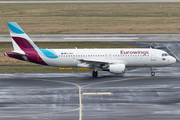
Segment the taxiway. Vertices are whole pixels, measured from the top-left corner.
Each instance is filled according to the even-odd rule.
[[[180,120],[180,79],[180,58],[179,53],[180,43],[176,41],[170,42],[138,42],[140,41],[132,42],[118,42],[120,41],[112,43],[121,44],[131,44],[138,45],[143,48],[151,47],[161,49],[166,51],[177,59],[177,63],[166,67],[159,67],[155,68],[156,76],[152,77],[150,75],[150,68],[128,68],[125,74],[121,75],[117,75],[100,71],[98,78],[93,78],[90,72],[82,72],[74,73],[70,72],[64,73],[0,73],[0,119],[7,120],[26,120],[48,119],[55,120],[59,119],[68,120],[90,120],[94,119],[99,120],[110,119],[117,120],[121,119],[130,120],[145,120],[150,119],[157,120],[161,119],[166,120]]]
[[[61,118],[65,120],[74,119],[74,120],[95,119],[101,120],[108,119],[124,119],[128,120],[151,119],[180,119],[179,112],[180,89],[179,70],[173,70],[177,67],[170,67],[170,69],[157,70],[158,72],[156,77],[150,77],[150,71],[141,68],[127,72],[125,75],[119,75],[119,76],[104,72],[99,72],[100,76],[97,78],[93,78],[90,73],[49,73],[45,75],[44,73],[15,73],[1,74],[0,82],[1,82],[0,86],[1,90],[0,95],[0,118],[4,120],[22,120],[26,119],[30,120],[43,119],[48,119],[55,120]],[[168,72],[172,70],[173,72]]]

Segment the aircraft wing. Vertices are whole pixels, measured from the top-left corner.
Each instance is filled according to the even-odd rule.
[[[127,65],[127,62],[122,60],[102,60],[88,59],[79,59],[80,62],[84,64],[89,64],[91,66],[101,66],[103,64],[107,64],[105,65],[112,64],[123,64]]]
[[[108,64],[110,62],[108,61],[100,60],[86,59],[82,59],[78,60],[82,63],[89,64]]]

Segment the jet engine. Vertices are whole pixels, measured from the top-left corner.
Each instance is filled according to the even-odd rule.
[[[125,64],[112,64],[110,65],[109,66],[109,72],[118,74],[123,73],[125,73]]]

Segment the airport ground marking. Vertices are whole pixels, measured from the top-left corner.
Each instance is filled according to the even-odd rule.
[[[48,79],[29,79],[29,80],[45,81],[45,82],[59,82],[59,83],[70,84],[76,86],[79,88],[79,108],[76,109],[73,109],[74,112],[75,110],[79,110],[79,120],[82,120],[82,105],[81,105],[81,87],[78,85],[74,83],[71,83],[71,82],[57,81],[57,80],[48,80]],[[49,113],[49,114],[55,114],[57,112]],[[42,114],[33,114],[33,115],[42,115],[43,113]],[[26,79],[26,78],[20,78],[20,79]],[[28,116],[28,115],[24,115],[24,116]],[[70,109],[69,111],[71,111]],[[59,113],[58,111],[57,113]],[[28,78],[27,79],[28,79]],[[67,111],[68,112],[68,111]]]
[[[126,81],[131,80],[141,79],[148,78],[152,78],[150,77],[136,77],[134,78],[129,78],[116,80],[107,81],[94,83],[93,84],[89,84],[81,87],[81,89],[87,87],[95,85],[107,83],[116,82]]]
[[[91,93],[93,92],[89,93],[83,93],[83,95],[95,95],[97,93]]]
[[[45,81],[54,82],[58,82],[68,84],[74,85],[78,87],[79,89],[79,120],[83,119],[82,118],[82,110],[81,107],[82,109],[81,100],[81,87],[78,85],[74,83],[66,82],[62,81],[50,80],[46,80],[42,79]],[[41,79],[36,79],[37,80],[43,80]],[[35,80],[35,79],[34,79],[34,80]]]
[[[33,79],[36,80],[40,80],[52,82],[57,82],[69,84],[77,86],[79,89],[79,120],[82,120],[82,111],[81,96],[81,89],[89,86],[100,84],[114,82],[119,82],[129,80],[141,79],[148,78],[152,78],[150,77],[136,77],[134,78],[129,78],[116,80],[108,81],[100,82],[87,85],[83,86],[82,87],[74,83],[67,82],[61,81],[52,80],[44,79]]]
[[[131,78],[116,80],[108,81],[100,82],[96,83],[83,86],[82,87],[74,83],[67,82],[54,80],[42,79],[30,79],[33,80],[39,80],[49,82],[56,82],[68,84],[74,85],[78,87],[79,89],[79,108],[74,110],[79,110],[79,120],[82,120],[82,111],[81,96],[81,90],[82,88],[94,85],[100,84],[113,82],[117,82],[129,80],[139,79],[148,78],[146,77],[138,77],[136,78]],[[44,113],[40,114],[35,114],[37,115],[41,115]],[[53,114],[52,112],[51,114]]]
[[[85,92],[81,94],[86,95],[108,95],[112,93],[110,92],[86,92],[88,93]]]
[[[87,87],[94,85],[108,83],[114,82],[118,82],[130,80],[135,80],[140,79],[151,78],[153,77],[136,77],[134,78],[130,78],[115,80],[101,82],[90,84],[83,86],[82,87],[74,83],[67,82],[61,81],[51,80],[45,79],[28,79],[30,80],[37,80],[49,82],[57,82],[66,84],[70,84],[78,87],[79,89],[79,108],[74,109],[65,111],[53,112],[46,113],[34,114],[25,115],[9,116],[0,116],[0,118],[2,118],[9,117],[9,118],[13,117],[17,117],[32,116],[38,115],[53,114],[62,113],[74,111],[79,110],[79,120],[82,120],[82,112],[81,97],[81,89]],[[18,78],[21,79],[27,79],[29,78]],[[102,95],[101,94],[100,91],[98,94]],[[110,92],[107,94],[111,94]]]
[[[81,98],[81,87],[79,85],[79,102],[80,106],[79,109],[80,107],[79,112],[79,120],[82,120],[82,111]]]
[[[70,39],[75,40],[80,40],[78,39],[83,40],[97,40],[95,39],[100,40],[135,40],[140,39],[136,37],[132,38],[126,38],[128,37],[124,38],[117,38],[113,37],[115,38],[64,38],[66,41],[66,39],[69,40],[69,39],[72,40]]]
[[[110,95],[112,93],[110,92],[98,92],[95,94],[102,95]]]

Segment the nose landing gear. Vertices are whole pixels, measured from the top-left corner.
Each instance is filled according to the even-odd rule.
[[[154,67],[151,67],[151,76],[155,76]]]
[[[151,72],[151,76],[155,76],[155,72]]]

